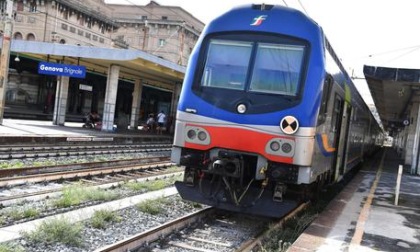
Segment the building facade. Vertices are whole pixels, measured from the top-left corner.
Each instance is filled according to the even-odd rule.
[[[190,54],[204,26],[202,22],[181,8],[174,6],[162,6],[153,1],[144,6],[107,4],[102,0],[14,0],[14,18],[13,39],[20,39],[56,43],[82,45],[111,48],[128,48],[141,50],[181,65],[186,65]],[[6,1],[0,1],[4,5]]]

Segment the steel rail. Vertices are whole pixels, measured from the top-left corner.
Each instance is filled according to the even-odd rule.
[[[272,230],[276,230],[282,227],[285,223],[287,221],[295,216],[299,213],[307,208],[310,204],[309,202],[304,202],[306,203],[303,203],[283,217],[277,222],[273,225],[272,226],[271,224],[269,229],[264,231],[260,234],[254,239],[252,239],[246,242],[240,247],[235,251],[240,252],[247,252],[254,251],[257,247],[261,247],[263,243],[263,240],[268,237]]]
[[[135,249],[139,248],[144,245],[158,240],[174,232],[174,231],[182,229],[198,221],[200,221],[208,216],[213,215],[216,210],[213,208],[207,208],[200,211],[184,216],[172,221],[166,223],[162,225],[133,236],[126,239],[110,245],[95,250],[95,252],[122,252],[131,251]]]
[[[86,149],[84,150],[98,149],[96,150],[105,149],[127,149],[125,148],[133,149],[144,148],[157,147],[168,146],[173,144],[168,142],[169,143],[157,143],[141,144],[111,145],[66,145],[62,146],[58,145],[30,146],[14,146],[0,147],[0,154],[6,153],[17,152],[39,152],[55,150],[55,151],[59,151],[72,150],[70,151]]]
[[[150,163],[145,165],[133,166],[127,166],[104,168],[95,168],[83,170],[79,170],[65,171],[45,174],[37,175],[30,175],[18,177],[14,177],[0,178],[0,187],[17,185],[21,184],[30,183],[35,183],[65,179],[70,179],[80,177],[95,176],[107,174],[118,173],[133,171],[144,169],[148,169],[152,167],[166,167],[174,164],[170,162],[161,162]]]
[[[119,166],[128,165],[135,165],[141,163],[150,162],[150,160],[163,161],[169,161],[169,156],[165,156],[163,157],[150,157],[130,159],[120,160],[103,161],[97,162],[81,163],[58,165],[43,166],[33,167],[11,168],[5,169],[0,169],[0,178],[11,177],[22,175],[31,175],[40,174],[70,170],[80,170],[92,168],[93,165],[96,168],[103,168]]]
[[[134,149],[128,148],[130,149],[109,148],[105,149],[99,148],[86,149],[78,150],[66,150],[54,149],[39,151],[24,151],[20,153],[15,153],[19,151],[17,150],[12,153],[0,154],[0,160],[24,159],[31,158],[40,158],[63,157],[73,156],[90,155],[99,155],[125,153],[134,153],[149,152],[164,151],[171,150],[170,145],[166,145],[164,146],[154,146],[154,148],[146,147],[138,148]]]

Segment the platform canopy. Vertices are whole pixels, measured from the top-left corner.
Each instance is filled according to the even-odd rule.
[[[11,46],[11,51],[21,57],[25,57],[40,61],[44,61],[77,65],[84,65],[89,72],[107,75],[108,68],[112,65],[118,65],[122,68],[118,77],[132,82],[136,79],[142,79],[150,85],[166,89],[172,90],[175,83],[182,82],[185,72],[185,67],[139,50],[107,48],[84,46],[39,42],[35,41],[13,40]]]
[[[365,65],[363,70],[369,88],[376,107],[385,129],[392,135],[406,124],[411,122],[410,121],[409,115],[411,103],[414,97],[420,90],[420,69],[413,69],[391,68]]]

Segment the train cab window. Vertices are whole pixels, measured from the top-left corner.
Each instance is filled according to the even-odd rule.
[[[229,89],[244,90],[252,49],[252,43],[250,42],[233,41],[223,40],[211,40],[210,43],[203,75],[201,82],[201,86],[209,87],[224,88]]]
[[[257,50],[249,91],[273,93],[285,95],[296,96],[298,91],[299,79],[304,57],[304,51],[305,47],[300,45],[288,45],[265,43],[258,43]]]

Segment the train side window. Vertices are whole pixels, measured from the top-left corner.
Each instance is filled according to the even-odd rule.
[[[341,123],[340,118],[341,120],[340,116],[342,115],[343,101],[341,97],[337,95],[336,94],[335,99],[334,106],[332,116],[331,124],[331,128],[332,132],[337,133],[339,129]]]
[[[329,76],[327,76],[324,82],[323,92],[322,97],[320,109],[318,117],[318,125],[319,125],[325,122],[328,110],[328,103],[330,95],[332,83],[332,78]]]

